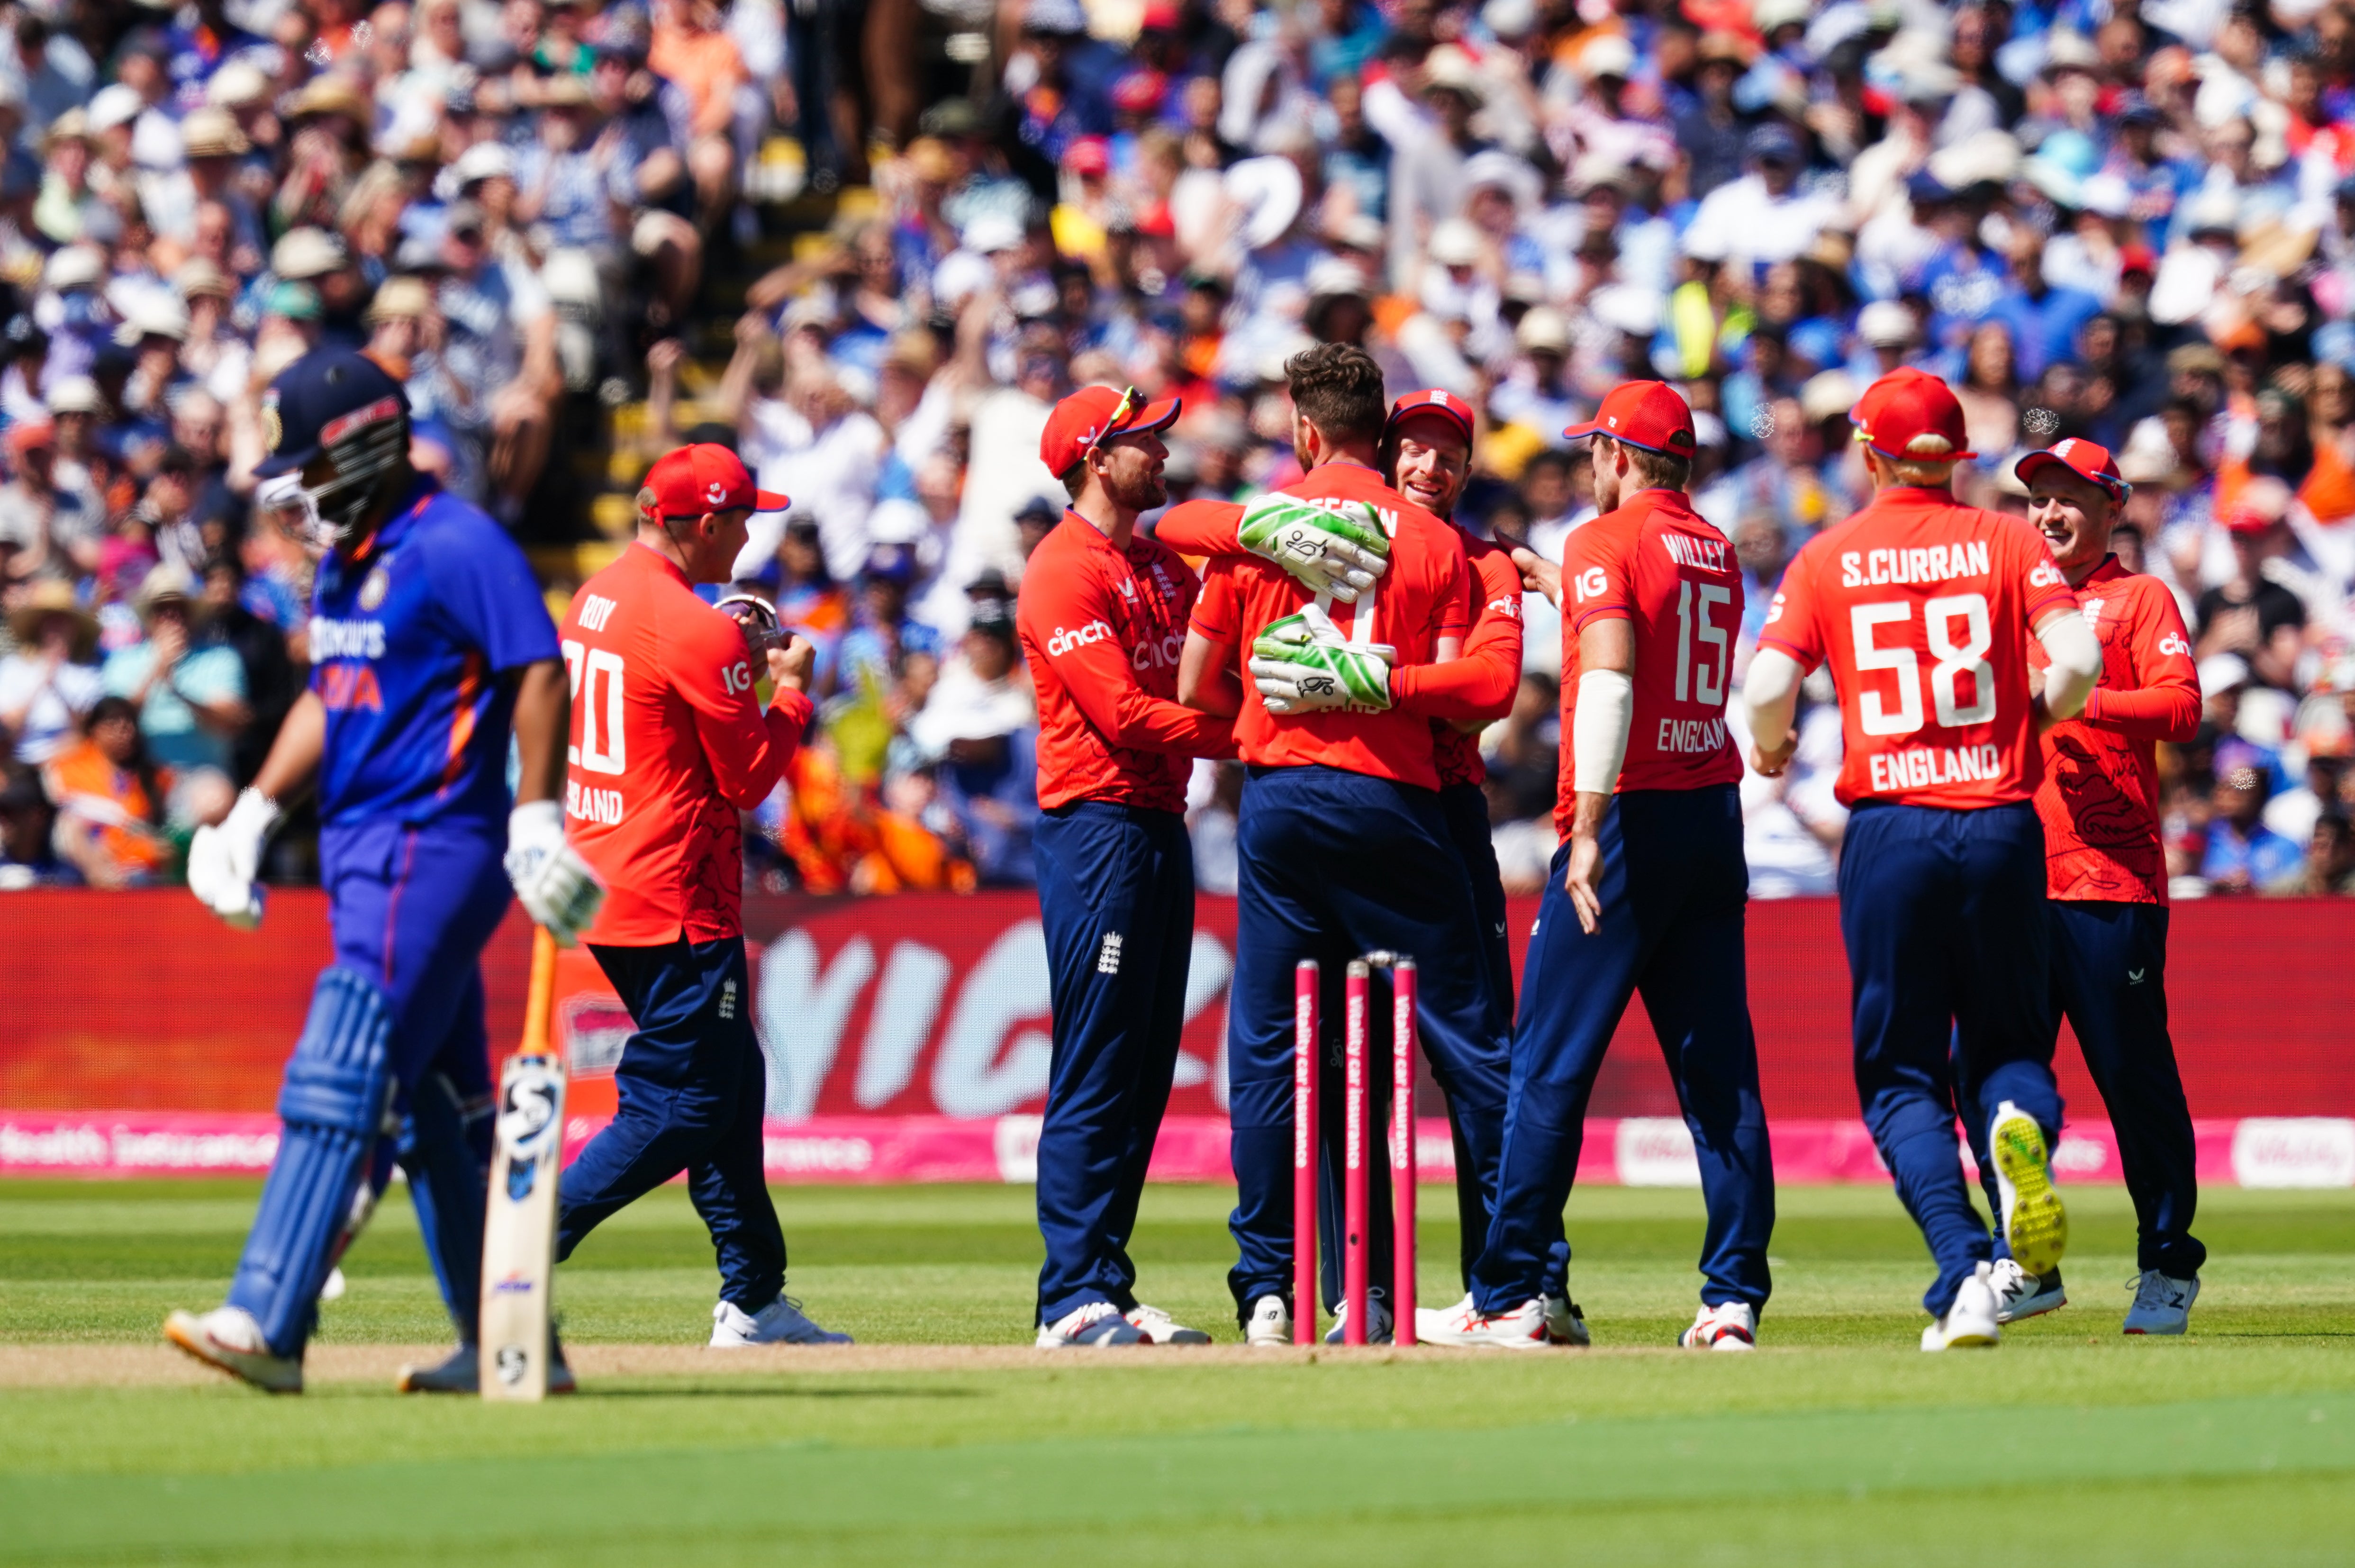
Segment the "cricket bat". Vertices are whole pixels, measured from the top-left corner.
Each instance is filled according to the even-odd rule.
[[[520,1050],[506,1064],[501,1080],[488,1197],[479,1322],[481,1396],[491,1401],[540,1401],[548,1392],[556,1211],[564,1125],[565,1065],[549,1042],[557,948],[548,929],[535,928],[529,989]]]

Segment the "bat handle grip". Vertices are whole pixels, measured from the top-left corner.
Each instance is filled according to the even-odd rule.
[[[548,1054],[550,1050],[550,1024],[556,976],[557,946],[553,935],[546,927],[535,925],[529,985],[520,1051],[523,1054]]]

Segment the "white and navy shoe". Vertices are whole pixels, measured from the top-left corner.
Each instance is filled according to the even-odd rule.
[[[2034,1119],[2009,1100],[2000,1104],[1989,1124],[1988,1146],[1997,1180],[2002,1231],[2010,1253],[2026,1272],[2040,1276],[2053,1273],[2063,1257],[2068,1239],[2067,1212],[2053,1184],[2044,1136]]]
[[[402,1393],[437,1393],[478,1394],[480,1388],[478,1349],[473,1345],[460,1345],[445,1360],[429,1367],[402,1366],[396,1380],[396,1391]],[[577,1383],[565,1360],[560,1345],[552,1341],[550,1363],[548,1373],[547,1391],[550,1395],[570,1394],[576,1392]]]
[[[1072,1348],[1103,1349],[1147,1343],[1146,1336],[1121,1314],[1118,1308],[1108,1301],[1099,1300],[1085,1304],[1038,1330],[1036,1348],[1051,1349]]]
[[[1416,1315],[1416,1331],[1419,1343],[1452,1347],[1515,1349],[1541,1349],[1550,1343],[1544,1298],[1531,1298],[1500,1313],[1481,1313],[1468,1293],[1460,1302],[1444,1308],[1419,1308]]]
[[[1392,1315],[1380,1292],[1369,1291],[1366,1341],[1368,1345],[1391,1344],[1393,1337]],[[1343,1345],[1348,1307],[1346,1300],[1336,1312],[1333,1323],[1324,1337],[1324,1343],[1334,1346]]]
[[[1124,1315],[1126,1321],[1138,1331],[1146,1343],[1156,1345],[1188,1345],[1211,1343],[1211,1337],[1208,1332],[1178,1324],[1164,1310],[1148,1304],[1140,1303]]]
[[[2136,1297],[2125,1318],[2123,1332],[2128,1335],[2182,1335],[2187,1331],[2189,1314],[2201,1286],[2197,1275],[2188,1278],[2176,1278],[2155,1269],[2141,1272],[2135,1283]]]
[[[2016,1260],[2007,1258],[1995,1261],[1990,1280],[1998,1300],[1997,1321],[2006,1325],[2051,1312],[2068,1304],[2060,1272],[2056,1270],[2041,1276],[2028,1273]]]
[[[1553,1345],[1583,1348],[1591,1346],[1591,1335],[1580,1307],[1565,1294],[1560,1296],[1549,1296],[1542,1297],[1546,1336],[1549,1342]]]
[[[1982,1261],[1973,1275],[1964,1280],[1947,1313],[1923,1328],[1921,1342],[1923,1351],[1934,1352],[1957,1348],[1994,1348],[2000,1342],[1997,1295],[1992,1279],[1994,1264]]]
[[[1756,1319],[1753,1308],[1747,1303],[1733,1300],[1712,1307],[1705,1305],[1700,1307],[1693,1325],[1681,1332],[1677,1342],[1682,1349],[1723,1352],[1746,1352],[1755,1349]]]
[[[304,1387],[301,1357],[281,1357],[270,1349],[258,1323],[247,1310],[225,1305],[201,1316],[176,1309],[169,1315],[164,1331],[165,1339],[192,1357],[272,1393],[300,1393]]]
[[[740,1307],[723,1299],[716,1304],[713,1311],[714,1328],[709,1342],[711,1348],[731,1349],[776,1344],[808,1346],[853,1343],[849,1334],[826,1331],[805,1316],[797,1301],[781,1295],[756,1315],[745,1313]]]
[[[1293,1341],[1292,1316],[1280,1295],[1271,1293],[1258,1297],[1244,1326],[1245,1343],[1252,1348],[1282,1348],[1290,1346]]]

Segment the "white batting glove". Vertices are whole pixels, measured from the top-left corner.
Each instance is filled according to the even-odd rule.
[[[517,898],[534,922],[547,928],[559,946],[571,947],[594,919],[606,894],[593,869],[566,840],[561,805],[551,799],[516,805],[510,815],[507,849],[503,863]]]
[[[252,931],[263,917],[263,891],[256,885],[261,851],[282,815],[275,802],[250,787],[241,792],[227,817],[218,826],[198,827],[191,839],[186,864],[187,888],[203,904],[233,927]]]
[[[1326,593],[1341,602],[1352,603],[1387,570],[1390,540],[1371,506],[1361,502],[1331,508],[1277,493],[1261,496],[1246,505],[1237,531],[1243,549],[1281,567],[1314,592]]]

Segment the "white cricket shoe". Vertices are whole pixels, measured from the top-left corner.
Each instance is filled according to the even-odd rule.
[[[1591,1346],[1592,1339],[1582,1311],[1576,1303],[1565,1295],[1559,1296],[1549,1296],[1542,1298],[1547,1339],[1553,1345],[1583,1348]]]
[[[1755,1349],[1756,1320],[1753,1308],[1748,1303],[1736,1301],[1719,1304],[1715,1308],[1706,1305],[1700,1307],[1694,1324],[1678,1335],[1678,1345],[1683,1349],[1721,1352],[1747,1352]]]
[[[2028,1273],[2015,1259],[1996,1260],[1990,1280],[1998,1300],[1997,1319],[2005,1325],[2053,1311],[2068,1304],[2059,1270],[2041,1276]]]
[[[1368,1345],[1390,1344],[1393,1337],[1392,1315],[1383,1296],[1379,1292],[1369,1291],[1366,1341]],[[1345,1344],[1344,1335],[1347,1321],[1348,1305],[1345,1301],[1336,1312],[1334,1321],[1324,1338],[1324,1343],[1334,1346]]]
[[[1468,1293],[1460,1302],[1444,1308],[1419,1308],[1416,1314],[1416,1334],[1420,1343],[1440,1346],[1514,1349],[1541,1349],[1550,1344],[1544,1298],[1530,1298],[1504,1312],[1483,1314]]]
[[[2186,1279],[2172,1277],[2154,1269],[2142,1272],[2136,1282],[2136,1297],[2125,1318],[2123,1331],[2129,1335],[2182,1335],[2187,1331],[2189,1314],[2201,1286],[2197,1275]]]
[[[2068,1237],[2067,1213],[2053,1185],[2044,1137],[2035,1120],[2010,1101],[2001,1102],[1989,1124],[1988,1145],[1996,1174],[2003,1233],[2012,1256],[2026,1272],[2041,1276],[2054,1272],[2065,1253]]]
[[[1992,1280],[1994,1264],[1983,1262],[1963,1283],[1946,1315],[1923,1328],[1921,1344],[1923,1351],[1942,1351],[1953,1348],[1995,1348],[1999,1342],[1997,1294]]]
[[[1136,1329],[1147,1343],[1155,1345],[1188,1345],[1211,1343],[1211,1337],[1208,1332],[1178,1324],[1165,1310],[1147,1304],[1140,1303],[1124,1315],[1126,1321]]]
[[[848,1334],[826,1331],[805,1316],[798,1302],[782,1295],[755,1315],[749,1315],[734,1304],[724,1300],[716,1303],[713,1314],[715,1325],[709,1343],[710,1347],[730,1349],[774,1344],[803,1345],[850,1344],[853,1339]]]
[[[437,1393],[476,1394],[480,1392],[479,1359],[477,1346],[462,1344],[442,1362],[427,1367],[402,1365],[396,1381],[396,1391],[402,1393]],[[578,1387],[563,1355],[560,1344],[553,1344],[546,1390],[550,1395],[571,1394]]]
[[[1146,1343],[1146,1337],[1108,1301],[1099,1300],[1085,1304],[1038,1330],[1036,1348],[1051,1349],[1082,1347],[1101,1349]]]
[[[347,1281],[339,1266],[333,1266],[330,1270],[321,1287],[318,1299],[322,1302],[330,1302],[341,1299],[347,1290]]]
[[[1252,1348],[1280,1348],[1291,1346],[1293,1339],[1292,1316],[1280,1296],[1271,1293],[1256,1298],[1245,1327],[1245,1343]]]
[[[177,1309],[169,1315],[164,1330],[166,1339],[193,1357],[272,1393],[300,1393],[304,1386],[301,1358],[282,1357],[270,1350],[257,1321],[245,1309],[225,1306],[200,1316]]]

